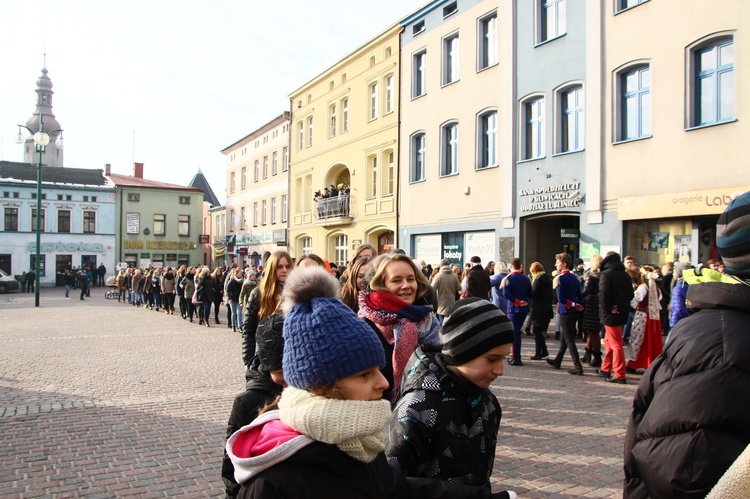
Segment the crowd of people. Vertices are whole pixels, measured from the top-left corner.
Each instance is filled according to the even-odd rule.
[[[371,245],[360,245],[344,269],[311,253],[295,259],[285,251],[275,251],[260,268],[154,268],[121,270],[116,279],[121,302],[174,314],[176,301],[183,319],[210,326],[212,304],[216,325],[224,305],[228,326],[241,333],[246,389],[236,397],[229,417],[222,473],[228,497],[517,497],[513,491],[493,491],[489,488],[503,409],[489,387],[509,366],[522,367],[521,346],[524,336],[533,336],[535,349],[528,361],[545,361],[556,370],[570,357],[570,375],[582,376],[586,364],[611,384],[625,384],[629,373],[642,372],[627,430],[624,463],[626,497],[705,497],[723,476],[749,444],[748,404],[741,395],[750,389],[750,336],[746,332],[750,309],[750,196],[750,192],[732,202],[719,220],[716,243],[723,260],[694,268],[688,264],[638,265],[634,258],[613,252],[593,256],[587,263],[563,253],[556,255],[552,273],[539,261],[526,268],[520,259],[483,265],[475,256],[462,268],[445,259],[432,267],[397,250],[380,256]],[[551,356],[547,343],[553,323],[560,348]]]

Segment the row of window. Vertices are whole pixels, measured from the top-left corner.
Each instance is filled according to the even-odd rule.
[[[735,91],[734,86],[734,46],[732,37],[723,37],[694,45],[689,51],[687,74],[687,87],[689,94],[686,111],[687,128],[706,126],[728,122],[734,120]],[[651,89],[651,66],[647,63],[626,66],[615,73],[615,78],[617,102],[615,108],[615,141],[624,141],[650,137],[652,108]]]
[[[476,118],[474,139],[475,155],[474,168],[478,170],[498,166],[498,114],[495,109],[480,112]],[[459,149],[460,137],[458,121],[449,121],[440,127],[440,149],[439,154],[440,176],[456,175],[459,171]],[[410,182],[418,182],[426,180],[426,171],[428,148],[426,132],[420,131],[410,136]]]
[[[20,199],[20,192],[16,191],[3,191],[3,197],[9,199],[11,198],[16,199]],[[57,200],[62,201],[72,201],[73,196],[69,194],[67,195],[57,194]],[[85,195],[81,197],[83,202],[97,202],[97,196],[91,196]],[[41,197],[43,201],[47,199],[47,193],[42,193]],[[37,195],[34,191],[31,194],[31,199],[37,199]]]
[[[153,236],[166,236],[167,219],[166,214],[154,214],[153,219]],[[178,236],[190,236],[190,215],[178,215],[178,219],[177,230]]]
[[[127,200],[130,202],[140,202],[140,193],[129,192],[127,195]],[[186,205],[190,204],[191,200],[191,196],[179,196],[178,200],[179,204]],[[92,197],[92,201],[96,201],[96,197]],[[86,196],[84,196],[84,201],[86,201]]]
[[[493,12],[477,20],[477,72],[498,64],[499,59],[498,52],[498,38],[497,13]],[[441,72],[441,85],[447,85],[456,82],[460,79],[460,36],[458,32],[453,32],[442,39]],[[418,51],[412,55],[412,77],[411,94],[412,98],[417,98],[427,94],[427,48]]]
[[[280,131],[277,129],[271,132],[271,138],[278,138]],[[283,124],[281,129],[281,133],[285,133],[288,131],[289,125],[287,124]],[[262,139],[263,144],[268,143],[269,137],[267,133]],[[254,148],[258,148],[261,144],[261,140],[256,140],[254,143]],[[245,156],[247,153],[247,147],[240,150],[241,156]],[[234,161],[237,157],[237,153],[230,154],[230,161]]]
[[[273,151],[270,162],[271,168],[271,176],[278,175],[278,151]],[[288,171],[289,161],[288,146],[282,147],[282,173]],[[253,181],[258,182],[261,178],[261,159],[256,159],[254,163]],[[262,179],[267,179],[269,175],[269,155],[264,155],[262,162]],[[240,181],[240,186],[241,190],[245,190],[248,184],[247,179],[247,167],[243,166],[241,170]],[[231,194],[236,191],[236,172],[231,172],[229,185]]]
[[[268,225],[268,200],[265,199],[260,202],[253,202],[253,227],[260,225]],[[272,225],[278,223],[277,215],[278,211],[277,200],[276,196],[270,199],[270,222]],[[281,222],[286,224],[288,215],[288,195],[284,193],[281,197]],[[240,209],[240,213],[238,222],[239,230],[245,230],[247,226],[246,215],[246,209],[243,205]],[[229,227],[230,232],[235,230],[235,210],[230,208]]]
[[[19,208],[7,207],[4,210],[4,231],[9,232],[15,232],[19,231]],[[71,233],[71,210],[65,210],[57,209],[57,233]],[[90,211],[84,210],[82,214],[83,228],[82,226],[83,233],[96,233],[96,211]],[[30,231],[35,232],[37,228],[36,221],[37,212],[36,208],[31,208],[31,216]],[[40,215],[40,232],[46,232],[46,209],[42,209]]]

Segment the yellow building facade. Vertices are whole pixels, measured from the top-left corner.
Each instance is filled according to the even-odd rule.
[[[294,258],[310,252],[344,266],[355,248],[368,242],[382,252],[392,249],[396,227],[397,206],[399,67],[399,24],[395,24],[360,47],[289,95],[291,105],[289,215],[289,250]]]

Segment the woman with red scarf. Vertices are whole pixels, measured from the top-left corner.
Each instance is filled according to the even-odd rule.
[[[369,284],[369,291],[359,292],[359,315],[377,332],[386,353],[386,364],[382,371],[389,383],[389,389],[383,392],[383,398],[395,403],[398,399],[404,367],[417,346],[421,344],[440,346],[439,331],[440,326],[431,306],[423,299],[430,286],[428,281],[407,255],[389,255],[372,262],[376,265],[374,274]]]

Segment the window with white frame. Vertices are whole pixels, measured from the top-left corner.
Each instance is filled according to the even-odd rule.
[[[282,150],[282,172],[284,172],[288,171],[289,161],[289,153],[288,146],[284,146]]]
[[[426,84],[427,70],[426,66],[427,62],[427,51],[424,50],[414,54],[412,61],[412,97],[415,98],[426,94]]]
[[[457,32],[443,39],[443,79],[442,83],[445,85],[459,80],[459,36]]]
[[[274,198],[271,198],[271,224],[276,224],[277,222],[277,204],[276,197],[272,197]]]
[[[304,145],[304,123],[301,119],[297,125],[298,135],[297,140],[297,148],[298,150],[302,150]]]
[[[385,109],[384,113],[386,114],[390,113],[394,111],[394,82],[395,78],[394,74],[390,74],[385,77]]]
[[[377,193],[378,175],[378,160],[377,155],[373,154],[367,158],[367,198],[371,199],[372,198],[376,197]]]
[[[230,193],[234,193],[235,191],[235,186],[236,174],[235,172],[231,172],[230,175]]]
[[[247,168],[243,166],[241,170],[241,188],[242,190],[246,189],[247,185]]]
[[[281,198],[281,219],[282,223],[283,223],[287,222],[288,216],[288,196],[287,194],[283,194]]]
[[[153,223],[153,234],[163,236],[166,232],[166,214],[154,214]]]
[[[254,182],[258,182],[259,181],[260,173],[260,160],[256,159],[254,162]]]
[[[246,228],[246,210],[245,206],[242,206],[240,210],[240,230],[245,230]]]
[[[60,208],[57,212],[58,216],[58,222],[57,231],[61,233],[71,233],[71,210],[60,210]]]
[[[498,142],[498,113],[494,110],[490,110],[478,115],[477,124],[478,135],[477,140],[478,151],[477,158],[477,168],[482,169],[499,165]]]
[[[299,177],[295,179],[295,187],[294,192],[296,193],[296,197],[294,201],[295,203],[295,213],[300,214],[303,210],[303,203],[302,196],[304,195],[303,190],[303,177]]]
[[[619,12],[636,6],[646,2],[649,0],[615,0],[615,12]]]
[[[395,173],[395,155],[393,150],[389,150],[391,151],[386,151],[385,156],[386,166],[385,177],[383,183],[383,195],[385,196],[392,195],[394,191]]]
[[[304,188],[303,195],[304,211],[307,212],[311,211],[312,207],[313,199],[312,178],[312,174],[307,174],[304,179]]]
[[[278,151],[274,151],[272,154],[272,173],[271,171],[272,176],[273,176],[277,175],[278,171]]]
[[[479,20],[479,27],[478,31],[479,39],[477,45],[479,50],[478,59],[478,71],[497,64],[499,60],[498,47],[497,17],[497,13],[493,12]]]
[[[426,137],[424,133],[417,133],[412,136],[410,142],[410,182],[416,182],[425,180],[425,171],[426,141]]]
[[[300,245],[302,249],[302,253],[303,255],[307,255],[312,254],[312,238],[308,236],[309,237],[305,237],[301,238]]]
[[[566,0],[536,0],[538,30],[537,43],[542,43],[557,37],[561,36],[566,33]]]
[[[190,215],[178,215],[178,236],[190,236]]]
[[[545,108],[545,101],[543,97],[536,97],[525,101],[522,105],[524,124],[522,140],[523,144],[522,160],[533,159],[544,157],[545,152],[544,144],[545,142],[544,124]]]
[[[253,205],[253,226],[256,227],[258,226],[259,212],[259,207],[258,202],[254,202]]]
[[[96,211],[83,211],[83,233],[96,233]],[[155,229],[154,231],[154,235],[158,235]],[[164,217],[164,215],[161,216]]]
[[[314,117],[310,116],[307,118],[308,136],[307,146],[310,147],[313,145],[313,118]]]
[[[333,261],[339,266],[345,266],[348,262],[348,236],[345,234],[339,234],[334,237],[334,250]]]
[[[340,128],[342,133],[348,131],[349,117],[349,98],[344,98],[341,102],[341,124]]]
[[[234,209],[230,209],[230,215],[228,225],[229,223],[229,229],[232,233],[235,229],[235,211]],[[218,228],[217,231],[218,233]]]
[[[458,173],[458,134],[459,130],[458,126],[458,122],[449,122],[441,127],[441,161],[440,176],[454,175]]]
[[[378,82],[373,82],[368,86],[369,104],[369,113],[368,111],[369,120],[373,120],[377,118],[378,114]]]
[[[336,123],[337,119],[336,112],[336,104],[334,103],[329,106],[329,137],[334,137],[336,134]]]
[[[559,151],[564,152],[579,151],[584,149],[584,121],[585,117],[584,112],[584,97],[582,85],[565,89],[560,92],[560,144]]]
[[[263,199],[262,202],[261,211],[261,215],[262,225],[266,225],[267,223],[267,200]]]
[[[37,228],[36,223],[37,211],[35,208],[31,208],[31,232],[35,232]],[[45,220],[45,216],[46,210],[42,208],[40,215],[40,232],[45,232],[45,226],[46,228]]]
[[[734,79],[734,49],[733,38],[723,38],[700,46],[692,51],[692,59],[693,71],[691,84],[693,95],[693,113],[692,126],[699,126],[731,121],[735,118],[734,113],[735,96]]]
[[[616,77],[618,86],[616,111],[617,115],[617,141],[623,141],[651,137],[651,106],[650,83],[650,67],[646,64],[622,70]]]
[[[14,231],[14,232],[19,230],[19,223],[18,208],[14,208],[4,207],[4,231]]]
[[[268,175],[268,167],[269,159],[267,155],[263,157],[263,179],[266,179]]]

